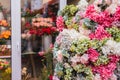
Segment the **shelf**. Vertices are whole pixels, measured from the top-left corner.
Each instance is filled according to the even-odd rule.
[[[11,56],[0,56],[0,59],[9,58],[11,58]]]
[[[25,52],[20,55],[28,55],[33,54],[33,55],[38,53],[36,52]]]

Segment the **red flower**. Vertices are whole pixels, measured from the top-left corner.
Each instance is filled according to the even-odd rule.
[[[95,50],[93,48],[89,48],[87,52],[89,57],[90,61],[94,62],[98,59],[99,55],[99,53]]]
[[[31,29],[30,32],[30,34],[37,34],[37,31],[33,29]]]
[[[49,80],[53,80],[53,75],[50,75],[49,78]]]
[[[30,28],[31,26],[32,25],[28,22],[26,22],[25,25],[26,28]]]

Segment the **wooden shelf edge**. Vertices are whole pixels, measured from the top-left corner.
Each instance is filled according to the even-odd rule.
[[[11,58],[11,56],[0,56],[0,59],[9,58]]]

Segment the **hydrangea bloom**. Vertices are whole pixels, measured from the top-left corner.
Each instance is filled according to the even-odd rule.
[[[119,50],[120,46],[120,42],[116,42],[112,40],[108,40],[103,47],[101,47],[103,54],[108,55],[106,54],[111,54],[120,55],[120,48]]]

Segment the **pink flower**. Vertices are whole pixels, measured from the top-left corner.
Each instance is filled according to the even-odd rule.
[[[120,21],[120,6],[118,6],[114,15],[114,21]]]
[[[89,5],[85,13],[85,18],[88,18],[96,22],[99,21],[96,19],[99,19],[99,13],[95,10],[95,6],[94,5],[90,5],[90,7]]]
[[[110,58],[110,62],[115,63],[116,63],[120,60],[119,56],[115,55],[109,55],[108,57]]]
[[[99,55],[99,53],[95,50],[93,48],[89,48],[87,52],[89,57],[90,61],[94,62],[98,59]]]
[[[53,76],[53,80],[60,80],[57,76]]]
[[[3,66],[0,66],[0,70],[3,69]]]
[[[43,51],[39,52],[38,51],[39,56],[42,56],[46,53]]]
[[[90,18],[88,19],[95,21],[93,22],[97,22],[100,26],[101,25],[106,28],[107,27],[111,27],[111,25],[113,21],[113,17],[111,17],[110,13],[106,11],[102,12],[99,12],[96,10],[94,5],[90,5],[87,9],[85,13],[85,18]]]
[[[101,40],[105,38],[109,38],[111,36],[104,28],[104,27],[99,25],[95,31],[96,32],[92,33],[89,35],[90,39],[96,39]]]
[[[62,36],[63,35],[59,34],[56,39],[56,43],[59,44],[61,43]]]
[[[78,63],[80,63],[80,56],[76,55],[75,56],[71,58],[72,66],[74,66]]]
[[[117,80],[117,77],[114,73],[110,78],[110,80]]]
[[[58,62],[62,62],[63,60],[63,56],[61,51],[59,50],[57,53],[57,60]]]
[[[55,46],[51,43],[50,46],[51,49]]]
[[[111,77],[113,73],[116,68],[116,63],[108,63],[110,64],[98,66],[94,67],[92,67],[92,70],[95,74],[96,72],[99,73],[102,79],[103,80],[107,80]]]
[[[61,31],[65,28],[64,21],[63,17],[62,16],[58,16],[57,19],[56,24],[59,31]]]
[[[83,65],[84,64],[88,63],[88,58],[89,60],[88,54],[84,54],[80,57],[80,61]]]
[[[95,74],[94,79],[92,80],[102,80],[100,75],[99,74]]]

